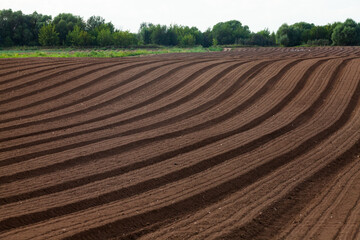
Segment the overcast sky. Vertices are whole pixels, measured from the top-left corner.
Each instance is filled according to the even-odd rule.
[[[319,25],[323,25],[337,21],[344,21],[348,18],[353,18],[356,22],[360,22],[360,0],[179,0],[175,1],[169,0],[135,0],[131,1],[115,0],[99,0],[95,1],[89,0],[0,0],[0,9],[7,9],[11,8],[14,11],[20,10],[27,14],[37,11],[38,13],[50,15],[53,17],[60,13],[70,13],[81,16],[85,20],[94,15],[98,15],[103,17],[114,24],[116,28],[133,32],[137,32],[141,22],[150,22],[156,24],[176,24],[188,26],[197,26],[202,32],[217,23],[232,20],[238,20],[244,25],[248,25],[251,31],[256,32],[267,28],[271,31],[275,31],[284,23],[292,24],[296,22],[303,21]]]

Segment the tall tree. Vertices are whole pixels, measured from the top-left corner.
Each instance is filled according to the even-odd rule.
[[[105,19],[100,16],[92,16],[87,20],[86,25],[86,30],[89,31],[93,31],[93,30],[101,25],[105,24]]]
[[[347,19],[344,23],[340,24],[337,25],[334,30],[332,36],[332,40],[334,45],[360,45],[360,24],[358,24],[353,20],[351,19]]]
[[[55,29],[59,34],[60,43],[65,45],[66,41],[66,37],[69,32],[73,31],[74,27],[77,26],[81,29],[85,29],[85,23],[81,17],[80,16],[76,16],[70,13],[61,13],[55,17],[52,23],[55,25]]]
[[[45,24],[52,18],[49,16],[37,14],[36,12],[30,15],[26,15],[19,11],[14,12],[10,9],[8,10],[0,10],[0,45],[4,46],[21,45],[37,45],[38,43],[37,39],[39,30],[44,22]]]
[[[217,23],[213,28],[212,30],[213,34],[213,36],[216,40],[218,44],[233,44],[241,42],[241,40],[249,38],[251,33],[248,26],[243,26],[240,21],[232,20],[230,21]]]
[[[76,46],[87,46],[91,44],[91,39],[89,33],[83,30],[81,30],[79,26],[75,26],[73,31],[69,32],[67,36],[66,40],[69,45]]]
[[[55,27],[54,25],[50,24],[48,25],[43,25],[39,32],[39,41],[41,45],[46,46],[54,46],[58,44],[59,42],[59,33],[56,32]]]

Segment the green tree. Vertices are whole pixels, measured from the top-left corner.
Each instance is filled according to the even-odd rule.
[[[105,24],[105,19],[100,16],[92,16],[87,20],[86,25],[86,30],[89,31],[93,31],[93,30],[101,25]]]
[[[347,19],[344,23],[340,24],[339,24],[335,27],[333,32],[332,35],[332,40],[334,45],[360,45],[360,25],[355,22],[355,21],[351,19]]]
[[[213,34],[213,38],[217,39],[218,44],[232,44],[239,43],[243,40],[249,38],[251,33],[248,26],[243,26],[240,21],[232,20],[230,21],[217,23],[213,28],[212,30]]]
[[[203,41],[202,46],[205,47],[210,47],[212,44],[213,35],[211,30],[210,28],[206,30],[203,34]]]
[[[252,45],[263,46],[270,46],[275,45],[274,34],[271,35],[269,30],[267,29],[260,31],[252,35],[251,38],[250,44]]]
[[[67,43],[70,45],[77,46],[86,46],[91,44],[91,38],[88,32],[81,30],[79,26],[75,26],[73,31],[69,32],[66,39],[67,39]]]
[[[152,26],[150,38],[151,39],[151,43],[161,45],[169,45],[169,38],[167,33],[168,31],[166,26],[158,24],[159,25],[156,25]]]
[[[276,39],[277,43],[283,46],[287,46],[285,47],[300,45],[301,43],[301,30],[299,27],[295,26],[290,26],[286,24],[283,24],[278,30],[276,34]]]
[[[190,46],[194,46],[196,42],[196,40],[194,36],[195,35],[187,34],[184,36],[183,36],[180,42],[180,46],[186,47]]]
[[[300,42],[299,44],[304,43],[306,43],[310,38],[310,34],[311,30],[315,25],[311,23],[301,22],[299,22],[292,25],[290,26],[294,29],[296,29],[297,30],[294,30],[298,32],[296,33],[300,35],[296,36],[301,38],[296,40]]]
[[[10,8],[9,10],[0,10],[0,45],[4,46],[21,45],[38,45],[38,34],[40,29],[44,23],[48,23],[52,18],[49,16],[38,14],[35,11],[33,14],[27,15],[24,14],[20,11],[13,12]]]
[[[51,21],[52,17],[48,15],[43,15],[36,12],[35,12],[30,15],[29,14],[31,26],[30,29],[34,37],[34,39],[27,44],[30,45],[37,45],[39,44],[38,39],[38,37],[40,30],[44,24],[47,25],[51,23]]]
[[[66,42],[66,36],[67,36],[69,32],[73,31],[75,26],[77,26],[81,29],[84,30],[85,28],[85,24],[83,20],[80,16],[76,16],[70,13],[61,13],[55,17],[52,23],[55,25],[55,29],[59,34],[60,43],[64,45]]]
[[[140,28],[138,33],[139,39],[142,44],[150,44],[151,42],[151,36],[152,30],[154,25],[150,23],[144,23],[146,22],[142,23],[141,22]]]
[[[59,34],[56,32],[55,27],[54,25],[50,24],[48,25],[43,25],[39,32],[39,43],[44,46],[54,46],[58,44],[59,40]]]
[[[117,31],[113,33],[113,42],[115,46],[122,47],[129,47],[135,45],[137,45],[138,41],[136,35],[127,31]]]
[[[97,44],[100,46],[109,46],[113,44],[113,37],[109,28],[105,27],[106,28],[99,28],[102,29],[98,32],[97,39]]]

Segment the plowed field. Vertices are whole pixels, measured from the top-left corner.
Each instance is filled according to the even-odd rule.
[[[54,58],[18,59],[0,59],[0,239],[268,239],[360,239],[360,47],[321,47],[315,48],[253,48],[214,53],[173,54],[119,59]]]

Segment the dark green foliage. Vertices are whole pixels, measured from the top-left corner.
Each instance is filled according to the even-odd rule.
[[[127,31],[117,31],[113,33],[113,42],[114,46],[118,47],[122,47],[124,48],[137,45],[138,44],[138,40],[137,39],[136,34],[131,33]]]
[[[159,25],[153,26],[152,25],[150,39],[151,39],[151,43],[161,45],[169,45],[169,41],[167,33],[167,28],[166,26],[162,26],[158,24]]]
[[[314,40],[308,40],[307,45],[310,46],[326,46],[330,45],[330,41],[327,39],[318,39]]]
[[[55,25],[55,29],[59,34],[60,43],[64,45],[66,42],[66,37],[68,33],[74,30],[75,26],[78,26],[81,30],[85,29],[85,23],[81,17],[79,16],[74,16],[73,14],[69,13],[61,13],[55,17],[52,23],[53,24]]]
[[[48,25],[43,25],[39,32],[39,43],[44,46],[53,46],[57,45],[59,41],[59,36],[58,38],[59,33],[56,32],[55,27],[54,25],[50,24]]]
[[[203,34],[203,41],[202,46],[204,47],[208,47],[212,46],[213,35],[211,30],[210,28],[206,30]]]
[[[97,38],[97,44],[100,46],[109,46],[113,44],[113,37],[109,28],[105,27],[103,29],[102,27],[99,31],[96,40]]]
[[[100,16],[92,16],[87,20],[86,25],[86,31],[93,31],[93,30],[101,25],[105,24],[105,19]]]
[[[75,26],[73,31],[69,32],[66,38],[66,41],[68,45],[77,46],[87,46],[91,45],[92,42],[91,37],[89,33],[83,30],[81,30],[79,26]]]
[[[0,47],[6,47],[26,45],[33,46],[41,44],[45,46],[62,45],[78,46],[131,47],[136,45],[144,47],[175,46],[187,47],[198,46],[208,47],[220,45],[242,45],[269,46],[280,45],[284,46],[311,45],[317,46],[330,45],[360,45],[360,24],[348,18],[344,23],[337,22],[323,26],[317,26],[311,23],[299,22],[292,25],[283,24],[276,33],[270,33],[267,29],[255,33],[250,31],[249,27],[236,20],[218,23],[204,32],[194,27],[175,25],[166,26],[158,24],[142,23],[137,34],[124,31],[116,30],[113,24],[100,16],[92,16],[85,22],[81,17],[68,13],[62,13],[58,15],[51,21],[51,16],[42,15],[35,12],[26,16],[20,11],[14,12],[10,9],[0,11]]]
[[[215,25],[212,30],[213,34],[213,38],[215,38],[218,44],[224,45],[225,44],[231,44],[240,43],[242,39],[243,40],[249,38],[251,33],[247,25],[243,26],[242,26],[241,22],[234,20],[233,20],[225,22],[221,22]]]
[[[266,46],[272,46],[276,44],[275,35],[274,33],[270,34],[269,30],[267,29],[260,31],[251,35],[251,37],[247,45]]]
[[[174,38],[177,38],[176,42],[172,42],[175,44],[173,45],[178,45],[183,47],[187,47],[197,45],[202,45],[203,43],[203,35],[200,30],[199,31],[196,27],[192,27],[175,25],[171,27],[171,28],[175,35]]]
[[[140,42],[143,44],[150,44],[151,42],[151,35],[153,24],[149,23],[143,23],[140,25],[139,36]]]
[[[287,46],[286,47],[299,45],[301,44],[302,36],[302,30],[299,26],[293,25],[291,25],[283,24],[278,30],[276,34],[277,43],[283,46]]]
[[[351,19],[347,19],[345,22],[336,26],[332,34],[332,40],[334,45],[360,45],[360,25],[355,22],[355,21]]]
[[[0,46],[27,45],[33,46],[34,45],[38,45],[38,36],[40,28],[45,24],[50,23],[51,17],[46,15],[42,15],[35,12],[29,15],[25,15],[20,11],[14,12],[10,9],[8,10],[0,10]]]

